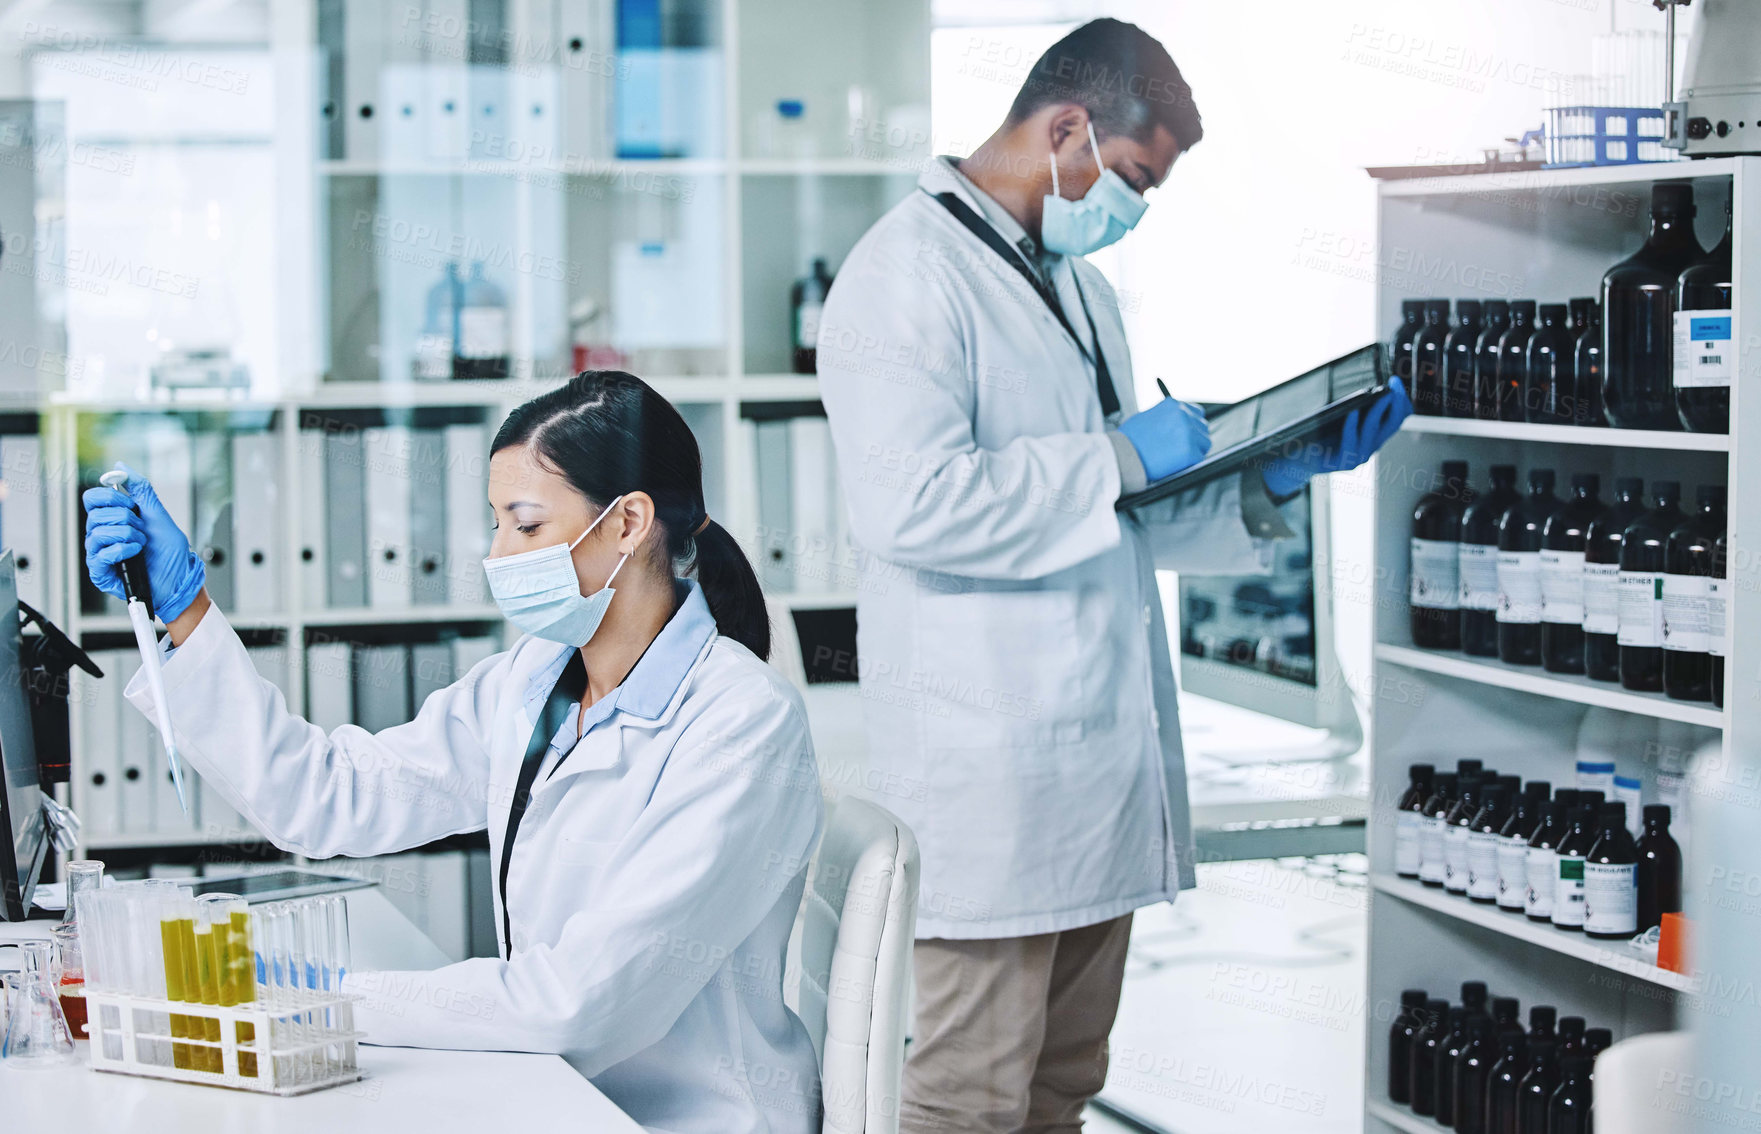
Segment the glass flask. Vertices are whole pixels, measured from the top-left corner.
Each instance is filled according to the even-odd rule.
[[[23,968],[8,980],[8,1018],[3,1057],[8,1066],[18,1068],[46,1068],[62,1065],[74,1057],[73,1041],[56,993],[54,944],[45,940],[22,943]]]

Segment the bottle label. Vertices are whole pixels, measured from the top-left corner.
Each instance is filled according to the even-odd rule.
[[[1444,885],[1449,891],[1466,892],[1468,880],[1468,828],[1459,824],[1445,826],[1444,835]]]
[[[1467,893],[1469,897],[1485,900],[1496,900],[1499,892],[1498,854],[1501,837],[1495,832],[1476,832],[1470,834],[1467,843]]]
[[[1446,823],[1443,818],[1427,817],[1422,820],[1420,835],[1421,861],[1419,876],[1423,881],[1439,884],[1445,882],[1445,867],[1444,834]]]
[[[1662,644],[1664,649],[1681,652],[1707,653],[1710,643],[1707,577],[1670,574],[1663,575],[1662,592]]]
[[[1497,555],[1497,576],[1499,584],[1499,602],[1496,619],[1500,623],[1533,624],[1541,620],[1543,597],[1539,553],[1499,551]]]
[[[1560,926],[1582,926],[1584,918],[1584,873],[1585,861],[1583,856],[1555,855],[1556,867],[1556,878],[1551,919],[1554,924]]]
[[[1395,865],[1397,874],[1411,876],[1419,874],[1421,862],[1421,830],[1425,820],[1420,814],[1404,810],[1397,813],[1395,852]]]
[[[1525,840],[1517,836],[1500,838],[1497,849],[1497,903],[1501,908],[1519,910],[1524,909],[1527,889],[1527,869],[1526,860],[1528,849]]]
[[[1728,310],[1686,310],[1675,312],[1674,319],[1673,383],[1676,388],[1730,387],[1734,370],[1732,343],[1732,316]]]
[[[1657,647],[1662,645],[1662,596],[1663,578],[1660,573],[1624,571],[1618,573],[1618,644],[1622,646]]]
[[[1413,607],[1451,610],[1459,608],[1459,544],[1454,541],[1425,540],[1414,538],[1411,542],[1410,602]]]
[[[1459,547],[1460,608],[1465,610],[1496,611],[1499,605],[1499,587],[1496,556],[1496,549],[1493,545],[1462,543]]]
[[[1582,887],[1584,896],[1583,924],[1587,932],[1610,934],[1633,934],[1637,932],[1637,881],[1635,864],[1615,864],[1585,863]]]
[[[508,352],[507,313],[505,308],[478,306],[461,308],[459,314],[459,337],[458,352],[461,357],[469,359],[494,359],[504,357]]]
[[[1528,848],[1526,852],[1526,867],[1527,889],[1525,897],[1525,911],[1528,915],[1539,918],[1547,918],[1551,916],[1556,885],[1556,854],[1552,849]]]
[[[1557,624],[1581,625],[1585,618],[1584,591],[1584,552],[1577,551],[1542,550],[1539,555],[1543,600],[1542,621]]]
[[[419,380],[443,380],[451,377],[453,360],[453,344],[449,335],[424,333],[417,336],[413,362],[414,377]]]
[[[1585,563],[1583,576],[1584,632],[1614,636],[1619,630],[1618,566],[1614,564]]]
[[[1707,597],[1708,642],[1707,651],[1713,657],[1726,657],[1728,581],[1722,578],[1707,578]]]
[[[795,347],[802,349],[815,349],[819,335],[819,330],[823,309],[823,303],[819,301],[803,301],[797,312],[796,336]]]

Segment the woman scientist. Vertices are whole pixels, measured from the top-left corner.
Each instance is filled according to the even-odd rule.
[[[644,382],[623,372],[588,372],[512,411],[492,442],[488,497],[496,529],[485,569],[494,600],[522,637],[424,701],[414,720],[373,734],[351,723],[326,732],[289,711],[279,690],[255,672],[239,637],[203,592],[203,565],[145,480],[85,491],[87,571],[100,590],[121,594],[116,565],[144,549],[158,612],[170,629],[164,675],[178,747],[203,778],[283,850],[314,857],[384,855],[487,827],[501,959],[470,959],[433,971],[353,974],[344,988],[365,995],[356,1018],[375,1043],[560,1053],[639,1123],[668,1131],[787,1132],[818,1130],[817,1065],[807,1030],[781,1000],[785,949],[823,817],[817,770],[802,706],[792,687],[765,663],[770,634],[760,586],[737,544],[705,514],[699,446],[678,411]],[[153,703],[138,677],[125,693],[150,718]]]

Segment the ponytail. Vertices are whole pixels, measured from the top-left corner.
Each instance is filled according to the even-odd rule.
[[[528,444],[576,490],[601,509],[618,496],[638,490],[652,497],[665,550],[675,572],[695,576],[721,635],[739,642],[762,659],[768,659],[772,639],[764,596],[752,566],[732,535],[707,516],[702,485],[702,464],[699,446],[687,423],[672,404],[641,379],[621,371],[583,371],[565,384],[515,408],[499,428],[490,451]]]

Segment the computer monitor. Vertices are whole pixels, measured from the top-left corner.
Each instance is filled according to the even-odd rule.
[[[0,916],[9,921],[25,920],[31,908],[34,889],[48,851],[49,840],[42,810],[38,763],[29,705],[22,672],[14,553],[9,549],[0,554],[0,773],[4,780],[4,791],[0,793],[0,823],[8,840],[0,852]]]
[[[1185,691],[1301,724],[1349,736],[1361,735],[1356,712],[1334,652],[1331,588],[1323,571],[1328,561],[1328,498],[1325,483],[1318,479],[1282,510],[1296,535],[1275,542],[1271,574],[1230,576],[1179,575],[1181,684]]]

